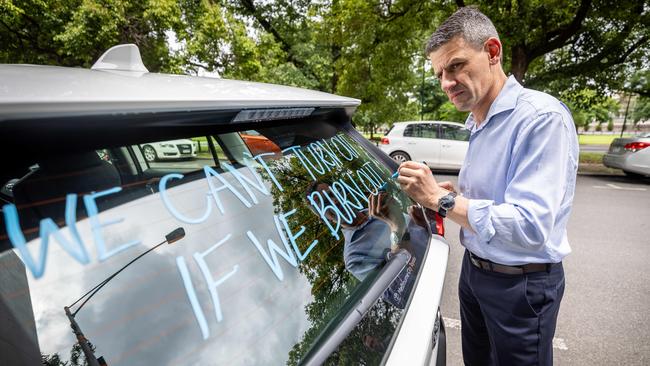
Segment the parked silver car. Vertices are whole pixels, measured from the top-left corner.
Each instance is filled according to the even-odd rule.
[[[629,176],[636,177],[650,176],[650,131],[636,136],[625,138],[620,138],[614,139],[610,145],[608,152],[604,155],[603,160],[604,165],[611,168],[622,169],[625,174]]]

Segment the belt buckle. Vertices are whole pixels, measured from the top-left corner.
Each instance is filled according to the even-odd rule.
[[[478,261],[479,265],[480,263],[480,268],[482,268],[484,270],[492,271],[492,268],[491,263],[484,261]]]

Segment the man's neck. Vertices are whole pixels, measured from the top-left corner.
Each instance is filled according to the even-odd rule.
[[[495,77],[495,80],[492,86],[481,102],[479,104],[476,109],[471,111],[475,122],[476,127],[479,127],[485,120],[491,106],[501,91],[507,80],[507,76],[502,72]]]

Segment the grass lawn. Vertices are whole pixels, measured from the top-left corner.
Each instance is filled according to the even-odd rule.
[[[580,152],[579,155],[579,163],[588,164],[601,164],[604,153],[596,152]]]
[[[582,145],[594,145],[592,144],[601,145],[609,145],[613,139],[620,137],[620,134],[609,134],[607,135],[579,135],[579,143]],[[630,134],[624,134],[623,137],[628,137],[633,136]]]

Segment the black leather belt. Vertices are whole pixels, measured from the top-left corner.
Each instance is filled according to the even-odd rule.
[[[469,251],[470,262],[475,266],[484,270],[500,273],[507,274],[517,275],[538,272],[545,271],[549,272],[553,264],[547,263],[532,263],[514,266],[499,264],[479,257],[470,252]]]

